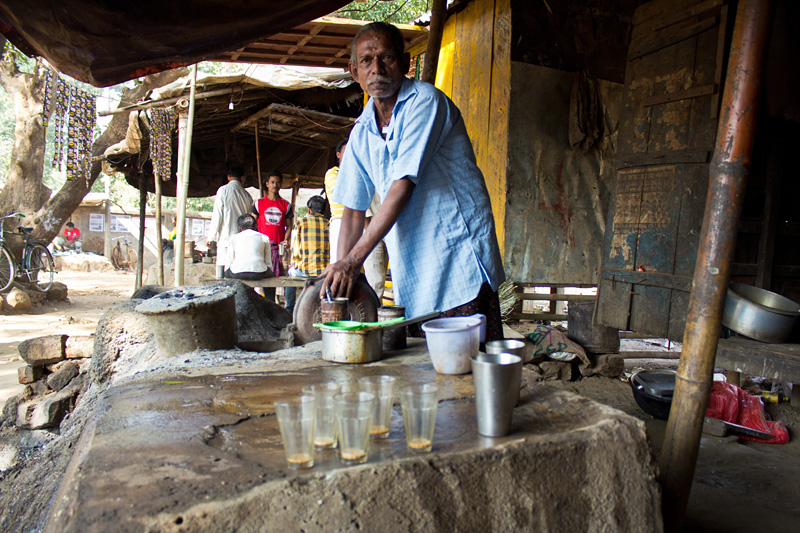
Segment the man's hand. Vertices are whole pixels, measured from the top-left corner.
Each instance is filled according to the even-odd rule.
[[[355,283],[355,280],[361,272],[362,265],[349,255],[337,262],[328,266],[321,275],[325,276],[320,291],[320,297],[324,299],[327,293],[326,289],[330,287],[331,297],[345,297],[349,298]]]

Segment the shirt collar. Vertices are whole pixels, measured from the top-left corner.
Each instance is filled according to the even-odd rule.
[[[378,128],[376,124],[375,115],[375,109],[372,96],[370,97],[364,110],[355,122],[363,124],[369,131],[379,134]],[[393,116],[395,115],[399,105],[417,92],[414,81],[406,77],[404,77],[398,93],[398,97],[393,110]]]

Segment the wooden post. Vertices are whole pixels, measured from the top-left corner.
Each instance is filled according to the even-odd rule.
[[[184,119],[182,114],[179,120],[179,129],[181,125],[181,119],[184,120],[184,142],[182,148],[179,147],[179,161],[181,165],[177,187],[177,227],[179,228],[174,245],[175,286],[180,286],[184,284],[184,260],[186,209],[186,200],[188,192],[193,124],[195,108],[197,65],[192,66],[188,116]],[[179,145],[180,143],[180,130],[179,132]]]
[[[446,16],[446,8],[447,0],[433,0],[431,12],[431,20],[423,67],[422,80],[431,84],[435,84],[439,55]]]
[[[142,287],[143,281],[144,246],[145,232],[146,203],[147,197],[147,192],[145,184],[144,177],[139,177],[139,189],[140,193],[139,204],[139,233],[137,251],[138,258],[136,267],[135,282],[135,289],[137,290]]]
[[[112,253],[111,233],[110,220],[110,182],[111,176],[104,175],[103,179],[106,198],[105,202],[104,225],[104,256],[110,260]]]
[[[156,199],[155,200],[155,217],[156,223],[155,228],[156,232],[157,268],[157,283],[160,285],[164,285],[163,249],[162,240],[163,236],[162,229],[162,202],[161,179],[157,172],[154,172],[154,183]]]
[[[660,479],[663,490],[662,510],[666,531],[680,531],[695,470],[705,412],[711,387],[721,318],[732,261],[754,139],[761,78],[770,25],[770,0],[742,0],[738,5],[724,89],[721,114],[717,130],[715,150],[710,167],[708,192],[687,316],[682,353],[677,371],[675,389],[660,460]]]
[[[259,198],[263,198],[265,194],[264,195],[263,179],[262,181],[261,167],[259,141],[259,130],[258,123],[256,120],[255,127],[255,146],[257,169],[257,173],[259,193]]]

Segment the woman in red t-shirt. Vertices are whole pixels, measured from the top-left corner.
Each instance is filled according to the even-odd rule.
[[[282,175],[278,172],[272,172],[268,178],[267,185],[267,195],[256,202],[253,208],[253,212],[257,217],[258,231],[268,237],[271,245],[273,270],[276,276],[286,275],[279,252],[279,243],[290,243],[292,227],[291,220],[293,216],[290,203],[279,196],[279,191],[282,185]]]

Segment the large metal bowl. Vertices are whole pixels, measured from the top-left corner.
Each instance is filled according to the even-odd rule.
[[[763,342],[782,343],[788,340],[795,322],[800,313],[800,304],[775,293],[749,285],[734,283],[729,285],[721,324],[740,334]]]

